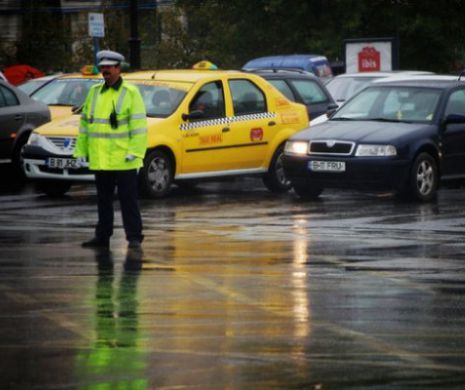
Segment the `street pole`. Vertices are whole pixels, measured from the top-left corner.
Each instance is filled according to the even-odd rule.
[[[141,41],[139,37],[138,30],[138,0],[131,0],[130,5],[130,25],[131,35],[129,40],[130,54],[130,65],[132,70],[140,69],[141,65],[140,47]]]

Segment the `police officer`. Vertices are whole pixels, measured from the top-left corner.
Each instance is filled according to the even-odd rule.
[[[125,57],[114,51],[104,50],[97,53],[97,62],[105,82],[94,86],[90,89],[83,107],[80,123],[79,134],[74,155],[83,166],[88,159],[89,169],[95,173],[98,204],[98,221],[93,239],[82,243],[82,247],[101,248],[108,248],[113,231],[114,212],[113,207],[113,198],[115,187],[117,187],[126,237],[129,243],[128,248],[140,248],[143,239],[141,218],[137,196],[137,170],[142,166],[147,144],[147,127],[145,106],[137,87],[124,81],[121,76],[121,63]]]

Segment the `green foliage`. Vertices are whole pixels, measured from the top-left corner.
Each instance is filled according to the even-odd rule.
[[[343,60],[344,39],[363,38],[398,37],[400,45],[400,65],[402,69],[421,69],[439,72],[454,72],[465,67],[465,0],[448,0],[432,2],[415,2],[406,0],[175,0],[173,6],[160,6],[156,9],[139,11],[139,32],[141,40],[142,67],[147,68],[176,68],[189,67],[196,62],[206,59],[216,64],[221,68],[238,68],[251,58],[264,55],[302,53],[317,53],[325,55],[332,61]],[[71,15],[48,11],[52,8],[59,11],[61,2],[57,0],[22,0],[23,13],[22,36],[15,53],[14,48],[4,45],[0,50],[4,62],[25,62],[42,69],[66,70],[79,69],[82,64],[91,62],[93,57],[92,39],[87,35],[87,23],[82,23],[80,29],[71,31]],[[106,34],[99,47],[120,51],[129,59],[130,20],[128,8],[121,7],[121,2],[116,0],[103,0],[100,12],[104,13]]]

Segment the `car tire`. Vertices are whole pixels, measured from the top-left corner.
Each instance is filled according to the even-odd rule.
[[[55,180],[46,180],[35,183],[35,190],[40,193],[43,193],[51,197],[60,197],[66,194],[72,186],[71,182]]]
[[[275,152],[272,158],[269,169],[267,173],[263,178],[263,183],[271,192],[282,193],[289,191],[291,187],[291,183],[287,178],[284,171],[283,163],[282,159],[284,151],[284,147],[280,145]]]
[[[423,152],[416,157],[412,165],[407,185],[400,194],[403,199],[426,202],[431,201],[436,197],[439,179],[437,164],[435,158],[428,153]]]
[[[293,187],[294,191],[298,196],[300,198],[304,200],[313,200],[317,199],[322,192],[324,190],[320,187],[317,187],[310,184],[293,184]]]
[[[30,133],[26,133],[21,136],[17,141],[14,148],[12,155],[12,164],[16,177],[21,180],[25,180],[26,176],[22,164],[21,153],[23,146],[27,143]]]
[[[141,192],[143,196],[154,199],[163,197],[169,193],[173,182],[174,170],[172,160],[168,154],[162,150],[154,150],[147,155],[144,160],[144,165],[140,171],[139,176],[139,183]]]

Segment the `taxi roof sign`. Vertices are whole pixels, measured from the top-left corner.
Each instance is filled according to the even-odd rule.
[[[209,61],[205,60],[198,62],[192,66],[192,69],[199,70],[217,70],[218,68],[216,65]]]
[[[81,69],[81,74],[84,75],[95,75],[99,73],[99,72],[98,68],[94,65],[84,65]]]

